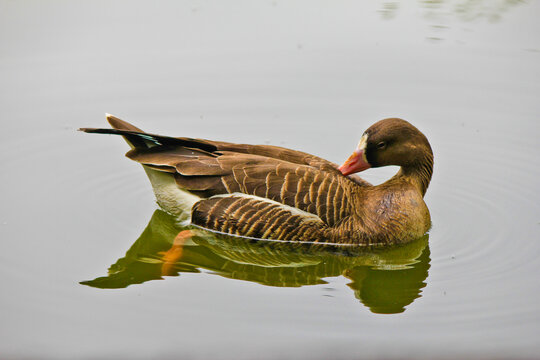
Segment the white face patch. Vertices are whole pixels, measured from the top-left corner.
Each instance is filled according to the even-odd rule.
[[[358,144],[357,149],[358,150],[365,150],[367,144],[368,134],[364,133],[361,138]]]
[[[360,150],[362,154],[362,158],[367,164],[367,159],[365,151],[367,144],[368,138],[368,134],[364,133],[361,138],[355,152],[360,152]]]

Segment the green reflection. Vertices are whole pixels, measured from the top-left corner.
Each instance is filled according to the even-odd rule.
[[[162,279],[166,276],[177,276],[183,272],[199,272],[202,268],[224,277],[249,281],[271,286],[294,287],[328,283],[323,279],[343,275],[352,281],[348,285],[354,292],[354,296],[374,313],[400,313],[419,296],[425,283],[430,265],[428,235],[408,244],[389,248],[368,248],[260,241],[214,234],[203,230],[176,225],[174,217],[157,209],[145,230],[123,257],[110,267],[107,276],[81,282],[81,284],[104,289],[122,288],[152,280]],[[189,228],[193,237],[183,237]]]
[[[501,20],[503,14],[510,10],[517,5],[528,3],[524,0],[501,0],[497,1],[487,0],[461,0],[457,1],[437,0],[418,0],[414,3],[422,10],[422,14],[427,20],[446,21],[451,17],[456,17],[460,20],[465,21],[472,21],[480,18],[484,18],[491,22],[496,22]],[[407,8],[407,6],[411,6],[411,2],[400,1],[396,0],[390,1],[380,1],[380,7],[379,12],[384,19],[393,19],[400,11],[402,7]]]

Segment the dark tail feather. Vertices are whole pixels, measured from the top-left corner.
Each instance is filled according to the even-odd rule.
[[[140,129],[127,122],[120,119],[110,114],[106,114],[106,117],[113,129],[91,128],[82,128],[78,130],[83,131],[89,133],[96,133],[121,135],[132,148],[137,148],[141,149],[148,148],[151,146],[140,134],[145,133]]]
[[[187,138],[177,138],[152,134],[147,133],[136,127],[122,120],[111,115],[107,114],[107,119],[113,128],[109,129],[101,128],[80,128],[79,130],[84,132],[91,133],[110,134],[123,136],[124,138],[132,148],[141,149],[145,149],[160,145],[171,146],[181,146],[199,149],[208,152],[212,152],[217,150],[216,146],[202,140]]]

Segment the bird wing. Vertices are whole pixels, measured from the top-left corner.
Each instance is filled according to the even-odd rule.
[[[110,129],[85,128],[80,130],[87,132],[121,135],[132,148],[125,156],[153,169],[171,174],[179,187],[206,198],[211,196],[228,194],[239,201],[239,193],[256,196],[263,202],[267,199],[315,215],[324,223],[330,226],[336,225],[353,210],[349,202],[350,195],[357,186],[371,186],[359,177],[343,176],[335,164],[324,159],[302,152],[276,146],[239,144],[182,137],[170,137],[147,133],[120,119],[108,114],[107,118],[114,128]],[[202,218],[204,212],[200,209],[197,216]],[[217,215],[213,212],[209,217]]]
[[[179,187],[206,197],[215,195],[241,193],[275,201],[318,216],[323,222],[331,226],[336,224],[350,213],[349,198],[355,184],[334,168],[325,166],[318,168],[260,155],[227,151],[216,151],[210,152],[195,148],[160,146],[144,149],[136,148],[128,152],[126,156],[144,165],[162,171],[172,173]]]

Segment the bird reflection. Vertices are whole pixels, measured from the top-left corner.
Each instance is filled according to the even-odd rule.
[[[227,278],[249,281],[269,286],[286,287],[296,287],[328,283],[324,278],[342,276],[352,280],[348,285],[353,291],[356,298],[374,313],[400,313],[420,295],[421,289],[425,287],[430,265],[430,255],[427,235],[413,242],[400,246],[377,248],[263,241],[221,235],[191,227],[183,227],[177,224],[174,217],[161,210],[156,210],[147,227],[123,257],[110,267],[107,276],[81,282],[81,284],[104,289],[121,288],[187,272],[196,273],[203,269]]]

